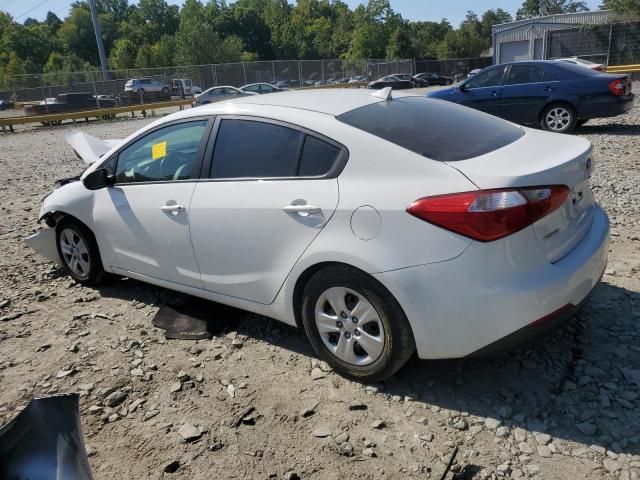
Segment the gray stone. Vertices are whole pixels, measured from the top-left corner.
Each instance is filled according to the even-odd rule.
[[[341,444],[345,442],[349,441],[350,436],[348,432],[342,432],[335,437],[335,441],[337,444]]]
[[[352,444],[348,442],[343,442],[338,448],[338,454],[342,456],[345,456],[350,457],[354,455],[354,449]]]
[[[540,456],[546,458],[548,458],[552,456],[552,452],[551,452],[550,448],[544,445],[538,445],[537,447],[537,451]]]
[[[373,448],[364,448],[362,452],[363,456],[373,458],[377,456]]]
[[[514,430],[514,432],[515,440],[518,442],[522,442],[526,441],[527,433],[525,429],[519,427]]]
[[[375,429],[382,429],[387,425],[385,425],[384,421],[378,419],[372,422],[371,427]]]
[[[603,461],[603,465],[608,472],[613,473],[614,473],[622,469],[622,468],[621,464],[614,460],[607,458]]]
[[[539,445],[548,445],[551,441],[551,437],[549,434],[536,432],[533,435],[536,441]]]
[[[510,429],[508,427],[504,426],[501,426],[496,429],[496,436],[500,438],[506,438],[508,437],[510,433]]]
[[[176,393],[182,390],[182,383],[178,381],[179,382],[174,382],[170,387],[170,393]]]
[[[464,430],[467,428],[467,424],[465,420],[462,419],[456,422],[452,425],[455,429],[460,430]]]
[[[127,393],[120,390],[116,390],[111,393],[104,399],[103,404],[108,407],[113,408],[121,404],[127,397]]]
[[[143,417],[143,421],[147,421],[156,416],[161,412],[158,410],[150,410],[146,412],[145,413]]]
[[[313,368],[311,371],[311,376],[312,380],[318,380],[326,377],[326,374],[319,368]]]
[[[326,427],[319,427],[313,431],[313,435],[318,438],[325,438],[330,436],[331,434],[331,430]]]
[[[199,439],[202,435],[201,431],[191,424],[183,424],[178,430],[178,434],[187,442],[191,442]]]
[[[492,418],[486,418],[485,421],[485,427],[491,430],[496,430],[502,423],[500,420]]]
[[[534,452],[533,451],[531,447],[528,443],[524,442],[521,442],[518,446],[518,447],[522,453],[526,454],[530,454]]]
[[[320,402],[316,400],[313,400],[308,403],[303,408],[299,414],[303,417],[308,417],[314,414],[316,409]]]

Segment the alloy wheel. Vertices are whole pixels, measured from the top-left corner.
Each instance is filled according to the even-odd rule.
[[[64,262],[73,273],[78,277],[83,279],[88,277],[90,273],[91,261],[88,249],[83,238],[73,228],[65,228],[60,232],[59,241],[60,248]]]
[[[360,366],[370,365],[378,359],[384,350],[386,339],[386,335],[383,324],[376,309],[366,297],[357,291],[342,287],[333,287],[324,291],[319,297],[316,303],[315,312],[316,327],[326,348],[340,360],[351,365]]]
[[[566,108],[562,107],[556,107],[549,110],[545,118],[545,121],[550,130],[555,131],[564,131],[571,123],[572,119],[572,115]]]

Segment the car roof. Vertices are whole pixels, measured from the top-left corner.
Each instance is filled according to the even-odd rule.
[[[193,116],[209,113],[220,113],[220,108],[224,106],[231,107],[235,105],[248,106],[252,105],[282,107],[309,111],[333,116],[337,116],[349,111],[375,103],[385,101],[378,97],[373,97],[370,90],[345,88],[341,89],[300,90],[286,91],[275,94],[258,95],[240,98],[187,110],[181,113],[194,111]]]

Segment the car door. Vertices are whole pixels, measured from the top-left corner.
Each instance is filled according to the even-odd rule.
[[[106,167],[116,177],[114,186],[95,191],[93,218],[103,262],[123,275],[131,272],[184,285],[201,287],[200,274],[189,236],[190,216],[190,202],[200,170],[207,134],[214,121],[202,117],[193,119],[178,121],[160,127],[129,143],[107,162]]]
[[[495,115],[499,115],[500,111],[500,100],[503,88],[502,84],[505,69],[505,65],[499,65],[488,69],[464,82],[456,92],[456,101],[466,106]]]
[[[537,123],[541,111],[551,97],[555,88],[555,81],[545,81],[545,70],[541,64],[512,64],[508,69],[501,97],[500,116],[516,123]],[[551,79],[548,74],[547,78]]]
[[[210,181],[201,181],[195,188],[190,210],[192,243],[201,272],[204,289],[214,292],[264,304],[271,303],[295,263],[333,215],[338,202],[337,173],[346,160],[346,149],[330,140],[283,123],[250,117],[222,116],[217,119],[214,129],[215,141],[210,143],[205,156],[211,163],[206,175]]]

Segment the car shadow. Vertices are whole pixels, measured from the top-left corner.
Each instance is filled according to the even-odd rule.
[[[586,124],[575,128],[574,133],[579,134],[587,134],[585,135],[594,134],[612,135],[625,136],[636,136],[640,135],[640,125],[622,124],[617,123],[592,125],[588,123]]]
[[[414,358],[395,375],[377,386],[384,396],[399,396],[427,409],[448,410],[451,425],[460,417],[466,420],[467,430],[475,424],[484,424],[487,419],[499,421],[503,426],[548,434],[557,439],[579,444],[557,446],[578,457],[587,457],[600,447],[619,453],[640,454],[640,347],[636,344],[640,334],[640,327],[632,311],[633,305],[640,305],[640,293],[603,282],[577,317],[548,336],[520,349],[482,358],[430,361]],[[315,355],[303,332],[274,320],[240,310],[208,302],[212,308],[207,311],[209,320],[217,324],[212,330],[223,334],[231,330],[311,358]],[[166,304],[195,301],[192,297],[132,280],[115,280],[99,287],[101,295],[160,306]]]

